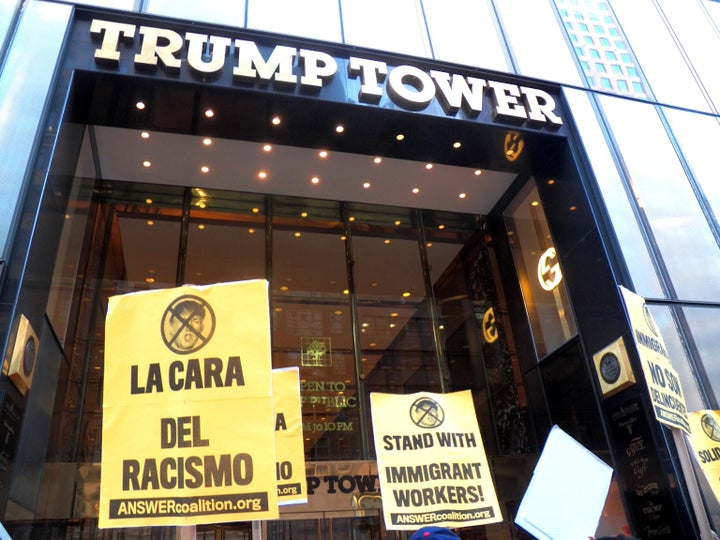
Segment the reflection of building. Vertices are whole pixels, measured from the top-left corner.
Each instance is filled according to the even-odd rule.
[[[508,1],[442,3],[431,1],[321,1],[310,13],[299,1],[190,2],[112,2],[114,11],[57,2],[6,2],[0,6],[0,194],[1,312],[6,359],[13,353],[22,314],[40,338],[31,387],[24,396],[8,378],[2,379],[3,457],[11,466],[0,474],[0,519],[18,538],[45,527],[74,533],[93,528],[93,467],[100,455],[103,325],[107,296],[139,290],[257,278],[270,280],[274,366],[303,365],[303,338],[318,337],[332,344],[332,363],[318,360],[301,368],[307,461],[341,470],[345,463],[373,460],[368,393],[471,390],[506,517],[514,514],[548,429],[557,424],[614,466],[617,474],[602,526],[604,533],[627,521],[642,538],[698,537],[687,484],[671,435],[652,416],[617,283],[646,297],[681,378],[689,410],[718,407],[715,394],[720,255],[714,156],[720,91],[714,54],[720,48],[718,3],[529,1],[521,11]],[[592,356],[623,337],[637,382],[603,399]],[[361,523],[351,507],[338,520],[329,508],[322,516],[322,530],[377,538],[384,531],[378,514],[365,508]],[[278,539],[316,531],[316,522],[296,507],[291,517],[266,526]],[[177,51],[142,53],[141,42],[155,33],[180,39]],[[511,537],[512,519],[472,533],[479,537]],[[720,513],[711,495],[704,494],[711,521],[717,529]]]

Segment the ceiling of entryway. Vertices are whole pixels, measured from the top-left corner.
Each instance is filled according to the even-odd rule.
[[[153,131],[101,126],[94,126],[90,132],[94,139],[95,157],[91,152],[90,139],[86,140],[77,172],[80,176],[126,181],[195,187],[199,188],[275,194],[332,200],[359,202],[477,214],[487,214],[517,176],[513,173],[393,158],[380,155],[363,155],[320,148],[309,148]]]

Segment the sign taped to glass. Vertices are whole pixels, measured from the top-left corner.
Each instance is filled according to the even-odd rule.
[[[267,281],[255,280],[198,287],[186,286],[110,297],[106,322],[105,381],[103,400],[102,462],[99,524],[100,528],[165,525],[183,525],[276,518],[278,514],[275,444],[276,417],[274,413],[271,370]]]

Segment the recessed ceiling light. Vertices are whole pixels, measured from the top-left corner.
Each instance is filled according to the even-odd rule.
[[[467,194],[463,192],[458,195],[458,197],[462,199],[466,198]]]
[[[539,206],[539,201],[535,200],[531,202],[531,206],[535,207]]]
[[[281,121],[280,117],[276,116],[272,118],[271,122],[272,124],[277,126],[278,125],[282,122]]]
[[[215,114],[213,110],[212,109],[208,109],[204,111],[206,112],[204,113],[207,118],[212,118],[214,115]]]
[[[266,152],[270,152],[272,150],[272,146],[270,144],[266,144],[263,146],[263,150]]]
[[[155,281],[156,280],[152,277],[148,277],[144,280],[148,283],[154,283]]]
[[[343,241],[344,241],[348,238],[344,235],[343,235],[339,237],[341,238],[340,239]]]
[[[371,187],[371,183],[366,181],[366,182],[363,183],[363,188],[367,189]]]
[[[202,173],[208,173],[210,169],[208,166],[202,166],[200,169]]]
[[[323,150],[318,153],[318,154],[320,158],[326,158],[328,156],[328,152],[324,150]]]
[[[380,157],[375,157],[373,161],[374,161],[375,164],[380,164],[382,162],[382,158]]]
[[[210,138],[204,138],[202,142],[203,142],[203,145],[208,146],[210,146],[212,143],[212,139]]]
[[[339,133],[343,133],[345,129],[343,125],[337,125],[335,129],[336,132]]]
[[[426,246],[428,247],[432,247],[433,243],[432,245],[432,242],[427,242]]]
[[[399,134],[397,135],[396,136],[396,140],[400,141],[404,140],[405,137],[404,134]]]
[[[148,139],[150,136],[149,132],[145,131],[142,131],[141,134],[141,138],[146,139]]]
[[[425,166],[426,169],[429,170],[433,168],[433,164],[431,163],[427,163]]]
[[[574,211],[578,208],[577,207],[573,205],[574,206],[570,206],[569,209],[570,211]]]
[[[285,285],[282,286],[281,285],[279,289],[282,291],[286,291],[289,290],[289,287]]]
[[[249,234],[253,234],[255,233],[255,229],[251,228],[249,230],[248,228],[248,232]]]
[[[390,240],[389,239],[385,239],[384,242],[386,244],[390,244]]]
[[[347,289],[345,289],[341,292],[346,295],[350,294],[349,293],[349,290]]]
[[[144,102],[142,101],[138,101],[135,105],[138,110],[144,110],[146,106]]]
[[[144,160],[142,164],[146,168],[151,166],[151,162],[148,160]]]
[[[411,190],[413,194],[418,194],[420,191],[420,189],[416,187],[413,187],[415,188],[411,188],[413,189]]]
[[[399,316],[400,315],[396,312],[392,312],[391,314],[390,312],[390,317],[391,317],[395,318]]]
[[[303,212],[299,215],[301,215],[301,217],[305,218],[309,215],[308,214],[307,212]]]
[[[457,141],[455,141],[452,146],[456,149],[460,148],[462,146],[461,142]]]
[[[439,226],[438,224],[438,229],[442,230],[446,227],[445,226],[444,224],[440,224]]]
[[[266,171],[259,171],[257,177],[258,175],[258,178],[263,180],[267,178],[267,176],[268,176]]]
[[[253,213],[257,213],[259,212],[259,208],[255,207],[253,209],[252,207],[252,211]]]
[[[296,232],[295,231],[294,236],[297,238],[301,237],[301,233],[300,232]]]
[[[395,220],[394,223],[395,226],[399,226],[401,223],[401,221],[399,220]]]
[[[204,230],[205,229],[205,225],[204,224],[200,224],[196,227],[200,230]]]
[[[477,177],[478,176],[482,174],[482,171],[478,169],[474,171],[474,173]]]
[[[146,204],[152,204],[153,202],[154,201],[150,198],[148,198],[145,200]]]
[[[147,220],[146,223],[148,226],[152,226],[154,225],[154,221],[152,220]]]
[[[407,297],[411,296],[411,293],[406,291],[407,292],[403,292],[402,295],[403,297]]]
[[[553,179],[549,179],[547,183],[550,185],[553,185],[555,182],[555,180]]]
[[[314,184],[318,184],[320,181],[319,177],[316,176],[311,178],[311,182]]]
[[[348,220],[351,222],[354,222],[355,221],[355,217],[353,216],[349,216]]]

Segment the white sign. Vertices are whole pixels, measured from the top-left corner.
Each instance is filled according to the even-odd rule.
[[[519,507],[515,522],[517,524],[540,540],[574,540],[592,538],[596,531],[612,477],[612,469],[599,458],[555,425],[551,430],[528,487]]]

